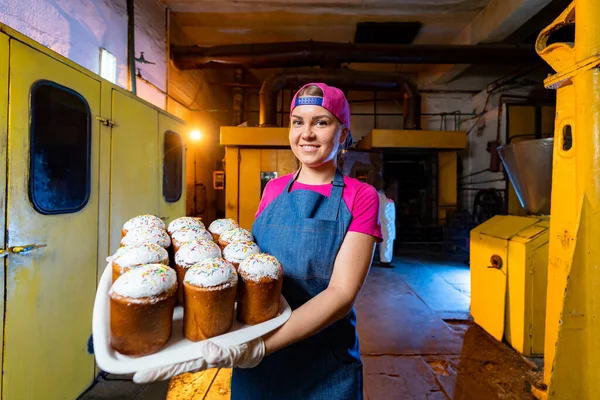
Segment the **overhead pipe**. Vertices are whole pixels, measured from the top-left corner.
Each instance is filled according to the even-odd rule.
[[[135,23],[134,0],[127,0],[126,4],[127,8],[127,29],[128,33],[127,48],[127,55],[128,75],[130,82],[130,89],[133,94],[137,94],[136,85],[136,76],[135,53]]]
[[[408,45],[386,44],[363,44],[328,42],[310,41],[223,45],[211,47],[187,46],[173,46],[171,51],[174,62],[179,69],[226,68],[240,67],[253,68],[282,68],[316,66],[327,67],[335,67],[345,63],[388,63],[411,64],[459,64],[506,65],[539,63],[540,61],[533,47],[521,47],[509,45]]]
[[[243,87],[239,86],[234,86],[232,92],[233,90],[233,125],[236,126],[242,123],[243,116],[244,110],[244,91]],[[242,84],[244,80],[244,70],[240,68],[235,68],[233,76],[234,83]]]
[[[404,116],[403,129],[420,129],[421,99],[419,92],[413,83],[396,73],[383,73],[345,69],[337,70],[318,70],[307,68],[294,70],[284,70],[273,74],[264,81],[259,94],[260,107],[259,118],[260,126],[277,126],[277,93],[284,88],[297,88],[309,82],[323,82],[338,87],[343,90],[370,91],[399,91],[403,93],[404,99]]]

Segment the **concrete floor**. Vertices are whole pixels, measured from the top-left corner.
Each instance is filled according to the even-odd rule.
[[[497,342],[469,320],[469,268],[462,262],[441,261],[431,257],[403,256],[394,259],[395,269],[373,267],[356,304],[365,378],[365,394],[367,399],[407,399],[458,400],[533,399],[530,390],[531,384],[540,378],[541,373],[534,364],[524,359],[505,345]],[[172,380],[148,385],[136,385],[126,377],[110,375],[99,379],[98,383],[79,399],[83,400],[124,399],[141,400],[168,399],[229,399],[229,370],[211,370],[195,374],[185,374]]]

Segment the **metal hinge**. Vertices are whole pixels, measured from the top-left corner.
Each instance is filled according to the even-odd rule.
[[[113,128],[112,127],[116,126],[116,122],[113,121],[109,119],[101,117],[102,116],[96,116],[96,120],[99,120],[102,124],[102,125]]]

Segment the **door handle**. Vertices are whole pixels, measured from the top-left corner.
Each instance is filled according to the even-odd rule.
[[[0,258],[3,258],[9,255],[9,250],[4,249],[0,249]]]
[[[42,248],[48,246],[45,244],[39,244],[41,245],[33,244],[27,244],[29,245],[14,246],[8,249],[8,251],[4,250],[7,254],[8,255],[8,252],[13,253],[19,254],[28,252],[35,249]]]

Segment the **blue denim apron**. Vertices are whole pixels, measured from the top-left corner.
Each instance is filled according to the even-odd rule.
[[[266,207],[253,224],[252,231],[261,250],[278,258],[284,269],[282,294],[294,310],[327,288],[333,270],[334,262],[348,229],[352,216],[342,198],[344,184],[341,172],[337,169],[329,197],[307,190],[289,191],[298,174],[291,179],[283,193],[276,198]],[[358,337],[356,331],[356,314],[353,307],[347,316],[311,337],[280,350],[266,357],[257,367],[249,369],[233,369],[231,400],[248,399],[254,400],[271,399],[311,399],[363,399],[362,364],[360,358]]]

